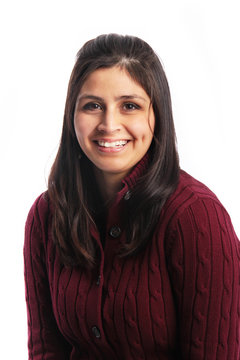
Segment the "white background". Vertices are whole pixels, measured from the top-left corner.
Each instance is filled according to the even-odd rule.
[[[1,185],[0,268],[1,283],[0,318],[1,340],[0,359],[27,359],[27,325],[26,320],[22,254],[24,224],[29,209],[35,198],[46,189],[47,176],[57,148],[60,135],[68,79],[74,63],[75,55],[84,42],[102,33],[114,32],[139,36],[148,42],[160,56],[170,84],[180,157],[182,167],[207,185],[214,191],[230,213],[236,232],[240,236],[239,202],[240,198],[239,141],[240,103],[240,55],[239,48],[240,29],[238,1],[228,0],[162,0],[156,1],[124,0],[60,1],[8,0],[0,4],[0,127]]]

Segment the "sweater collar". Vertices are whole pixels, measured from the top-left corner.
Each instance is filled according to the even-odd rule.
[[[149,161],[149,153],[147,153],[137,164],[131,171],[122,181],[123,186],[125,185],[130,188],[133,188],[137,182],[140,177],[144,174],[147,168]]]
[[[122,186],[121,190],[117,193],[116,200],[117,203],[125,196],[127,192],[129,193],[134,187],[136,184],[138,180],[145,172],[148,166],[150,157],[149,153],[147,153],[135,166],[131,171],[122,181]]]

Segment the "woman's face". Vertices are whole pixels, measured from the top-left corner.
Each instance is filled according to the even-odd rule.
[[[138,83],[134,81],[126,71],[116,66],[115,67],[99,69],[90,74],[82,87],[77,100],[74,117],[74,125],[76,134],[80,147],[92,163],[105,174],[118,174],[122,179],[138,163],[148,150],[152,141],[155,122],[154,112],[150,103],[150,99],[146,92]]]

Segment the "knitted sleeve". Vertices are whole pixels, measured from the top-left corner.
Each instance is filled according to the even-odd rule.
[[[181,214],[175,224],[170,243],[171,243],[168,259],[169,271],[176,303],[179,329],[179,339],[182,359],[187,360],[240,360],[240,355],[240,309],[239,305],[240,295],[240,269],[239,242],[232,226],[230,218],[223,207],[216,201],[209,199],[198,199]]]
[[[25,231],[24,254],[25,285],[28,323],[28,338],[29,360],[65,360],[69,358],[69,353],[68,345],[59,331],[53,314],[49,286],[45,262],[45,255],[43,243],[43,233],[39,213],[38,205],[44,199],[38,198],[29,213],[26,223]]]

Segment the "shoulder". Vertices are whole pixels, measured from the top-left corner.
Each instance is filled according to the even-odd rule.
[[[215,194],[205,185],[190,175],[186,171],[181,170],[178,184],[176,189],[170,196],[165,204],[163,208],[163,214],[168,223],[179,218],[182,214],[190,209],[195,212],[212,211],[213,207],[220,207],[224,211],[226,211],[221,203]]]
[[[35,200],[28,214],[27,219],[25,225],[24,248],[24,254],[26,261],[30,261],[30,259],[34,259],[38,262],[41,262],[44,257],[43,254],[45,251],[48,238],[49,220],[50,208],[48,194],[47,192],[44,192]]]
[[[172,193],[163,207],[159,225],[164,228],[164,232],[166,237],[176,236],[176,230],[180,235],[180,232],[191,234],[212,233],[210,234],[220,235],[224,231],[229,233],[231,237],[236,237],[229,215],[225,208],[214,193],[208,187],[185,172],[181,170],[178,184],[176,190]]]
[[[50,205],[48,193],[47,190],[40,195],[38,196],[31,207],[27,217],[26,224],[26,228],[30,226],[34,223],[35,226],[37,226],[41,227],[45,222],[49,215],[50,211]]]
[[[233,227],[230,217],[228,213],[215,194],[206,186],[182,170],[181,173],[179,183],[176,190],[169,198],[164,207],[165,235],[166,246],[168,251],[174,246],[178,254],[182,253],[191,254],[190,257],[194,257],[193,250],[200,254],[201,250],[205,254],[212,251],[220,259],[221,255],[230,260],[232,252],[239,254],[239,241]]]

